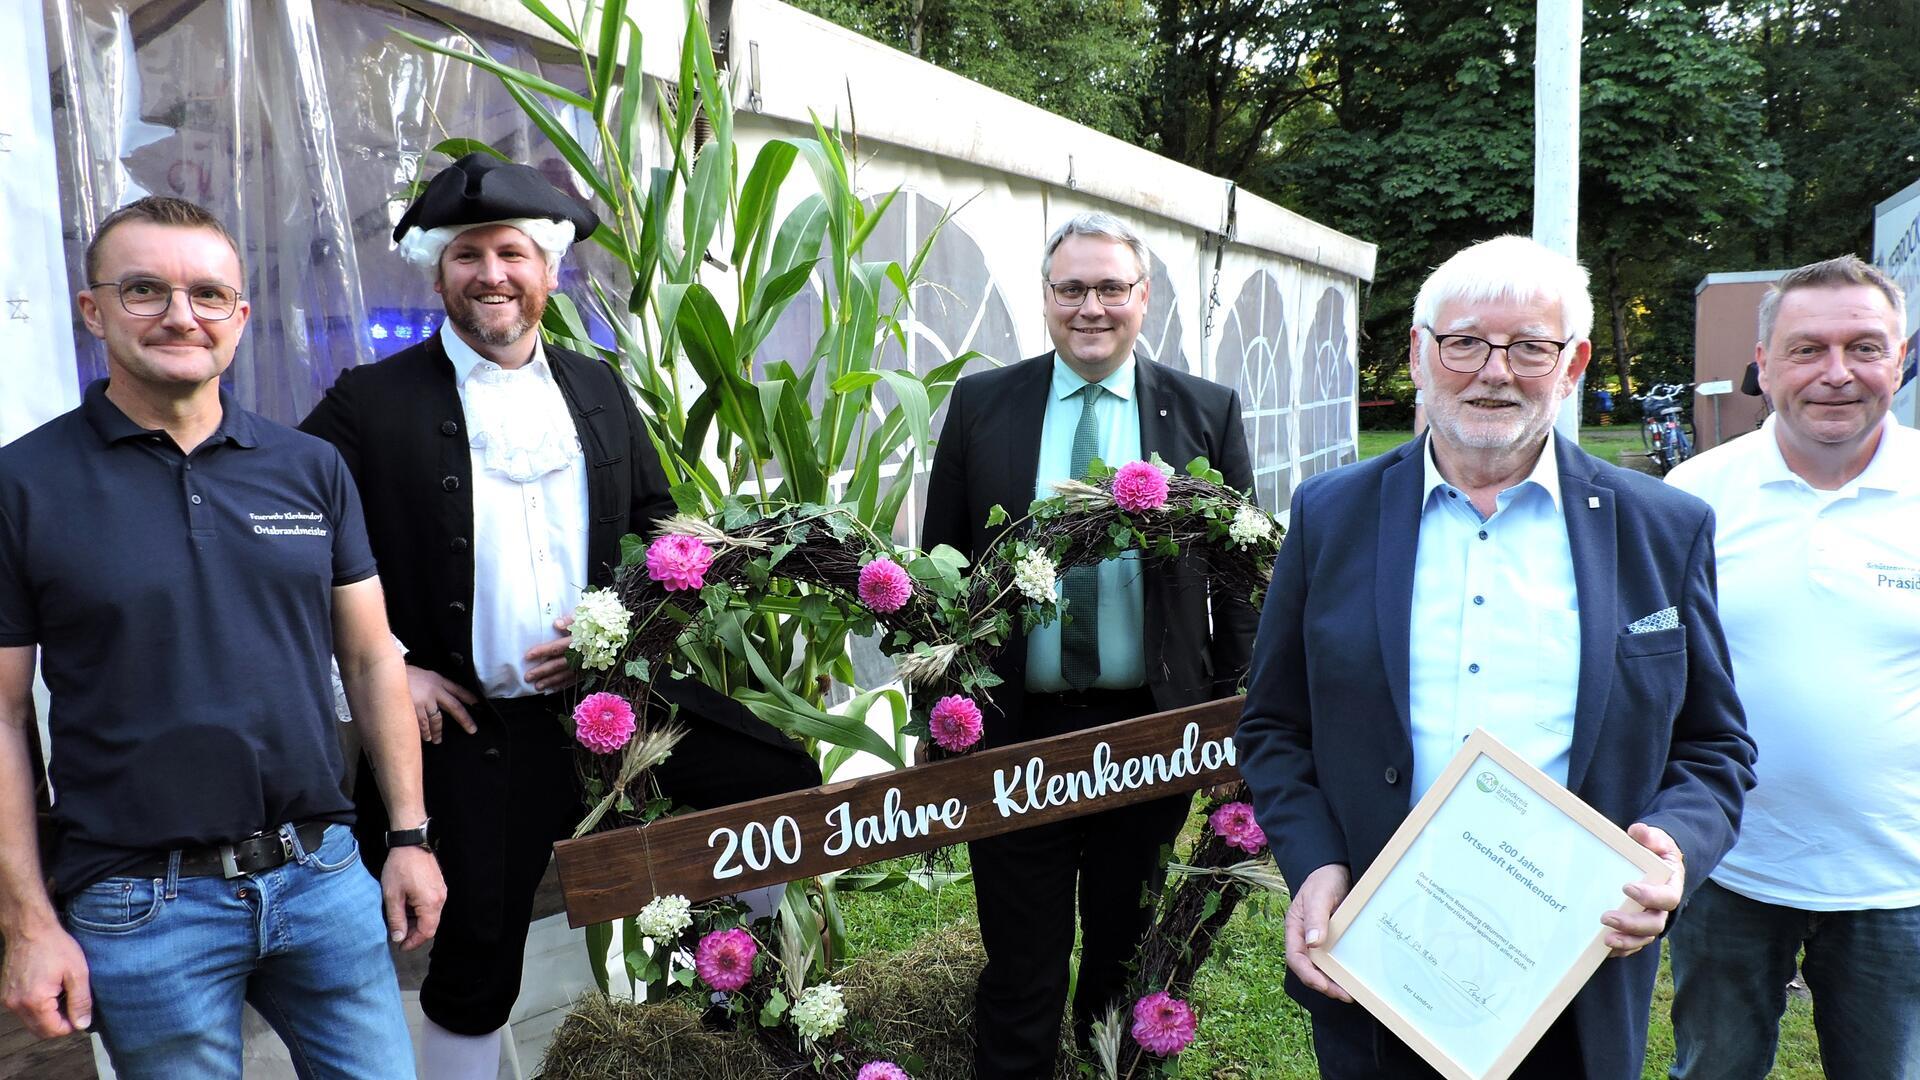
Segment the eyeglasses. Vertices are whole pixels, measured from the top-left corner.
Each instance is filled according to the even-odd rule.
[[[1503,344],[1497,344],[1475,336],[1454,334],[1441,335],[1426,327],[1434,339],[1441,364],[1448,370],[1462,374],[1476,374],[1487,364],[1496,348],[1505,351],[1509,370],[1518,378],[1535,378],[1550,374],[1557,366],[1560,354],[1575,338],[1560,341],[1535,339],[1522,339]]]
[[[1892,353],[1883,343],[1863,340],[1848,344],[1844,350],[1845,363],[1850,368],[1872,367],[1887,359]],[[1796,365],[1810,365],[1824,363],[1829,353],[1828,347],[1808,342],[1789,346],[1783,354],[1787,361]]]
[[[178,286],[156,277],[136,276],[117,281],[89,282],[89,288],[113,287],[117,291],[122,308],[131,315],[142,317],[156,317],[166,313],[176,292],[185,292],[192,313],[198,318],[209,321],[224,321],[235,313],[241,294],[229,286],[210,282]]]
[[[1122,307],[1130,301],[1132,291],[1144,278],[1132,282],[1116,281],[1105,281],[1092,286],[1076,281],[1046,282],[1055,302],[1062,307],[1077,308],[1083,305],[1090,291],[1103,307]]]

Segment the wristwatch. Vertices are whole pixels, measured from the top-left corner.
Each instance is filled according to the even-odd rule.
[[[426,818],[418,827],[399,830],[390,830],[385,833],[385,843],[388,849],[404,847],[424,847],[430,851],[434,850],[434,839],[431,818]]]

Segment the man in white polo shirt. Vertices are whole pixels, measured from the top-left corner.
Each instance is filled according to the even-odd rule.
[[[1906,347],[1904,301],[1899,288],[1876,268],[1848,255],[1796,269],[1780,279],[1759,308],[1760,383],[1776,409],[1762,429],[1678,466],[1668,480],[1714,506],[1721,619],[1730,645],[1736,685],[1759,756],[1737,843],[1677,919],[1672,934],[1676,1080],[1765,1077],[1772,1065],[1787,988],[1800,952],[1827,1076],[1884,1080],[1920,1078],[1920,432],[1897,425],[1887,413]]]

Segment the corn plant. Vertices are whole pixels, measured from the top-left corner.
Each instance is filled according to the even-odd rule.
[[[590,312],[612,328],[616,347],[604,349],[589,338],[585,316],[570,298],[555,292],[542,327],[552,341],[614,363],[635,390],[681,511],[701,515],[775,502],[850,505],[865,526],[889,536],[912,481],[914,463],[931,452],[930,420],[971,353],[923,375],[878,363],[890,338],[904,349],[906,317],[937,228],[907,262],[863,260],[861,250],[898,192],[863,201],[845,134],[815,116],[813,137],[767,141],[744,170],[734,141],[732,91],[716,63],[704,19],[689,0],[678,82],[648,114],[639,59],[643,36],[622,0],[589,3],[571,23],[540,0],[520,1],[576,54],[587,86],[579,92],[498,60],[468,34],[443,42],[395,31],[418,47],[490,71],[590,190],[604,223],[592,238],[611,254],[623,280],[592,279],[588,286]],[[798,590],[726,615],[715,640],[688,642],[683,652],[703,680],[731,693],[769,723],[822,741],[829,768],[861,748],[901,766],[901,738],[883,738],[865,727],[866,711],[884,700],[904,722],[906,702],[894,691],[858,694],[837,716],[824,710],[829,682],[855,683],[846,630],[829,605],[809,604]],[[823,317],[809,356],[754,361],[779,317],[812,281],[821,283]],[[779,194],[803,160],[816,189],[776,221]],[[434,149],[448,155],[495,150],[476,140],[453,137]],[[671,148],[658,165],[647,166],[642,150],[655,137]],[[716,291],[702,265],[722,265],[734,288]],[[874,396],[883,385],[897,405],[880,416]]]

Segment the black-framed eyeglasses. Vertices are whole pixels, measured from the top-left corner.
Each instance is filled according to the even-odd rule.
[[[1056,304],[1070,308],[1077,308],[1083,305],[1090,292],[1103,307],[1122,307],[1130,301],[1133,290],[1144,278],[1131,282],[1119,281],[1105,281],[1091,286],[1077,281],[1051,282],[1046,283]]]
[[[235,289],[223,284],[207,282],[178,286],[157,277],[135,276],[116,281],[89,282],[89,288],[113,287],[116,291],[123,309],[132,316],[153,317],[162,315],[167,311],[176,292],[186,293],[191,312],[197,317],[209,321],[223,321],[235,313],[241,294]]]
[[[1437,353],[1443,368],[1461,374],[1475,374],[1485,367],[1495,349],[1505,350],[1509,370],[1518,378],[1538,378],[1556,370],[1561,353],[1575,338],[1558,341],[1547,339],[1524,339],[1498,344],[1476,336],[1459,334],[1439,334],[1430,327],[1425,327],[1435,340]]]

